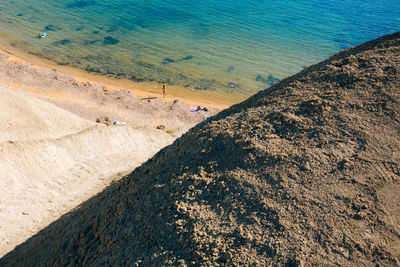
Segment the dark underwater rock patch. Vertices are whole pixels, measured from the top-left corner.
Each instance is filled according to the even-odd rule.
[[[177,60],[170,58],[164,58],[162,62],[162,64],[172,64],[172,63],[185,61],[193,59],[193,56],[189,55],[187,56],[186,56]]]
[[[44,27],[45,32],[46,31],[54,31],[61,30],[61,29],[60,27],[55,25],[50,24]]]
[[[54,45],[65,45],[70,43],[72,42],[68,39],[65,39],[61,40],[53,42]]]
[[[180,59],[178,60],[180,61],[185,61],[193,59],[193,56],[189,55],[184,57]]]
[[[176,75],[179,77],[177,78],[185,79],[189,78],[185,75],[186,74],[180,73]]]
[[[100,42],[100,40],[92,40],[88,41],[84,41],[83,43],[85,46],[92,45],[96,44]]]
[[[94,67],[86,67],[85,70],[91,73],[95,73],[100,74],[103,72],[98,68]]]
[[[280,82],[280,79],[276,77],[271,74],[269,75],[267,76],[269,77],[266,77],[262,75],[257,75],[257,78],[256,76],[255,80],[269,85],[273,85],[276,84]]]
[[[171,58],[164,58],[162,62],[164,64],[169,64],[177,62],[173,59]]]
[[[120,42],[119,41],[119,40],[114,38],[110,36],[108,36],[104,38],[103,45],[114,45]]]
[[[57,60],[57,64],[61,66],[65,66],[70,65],[68,62],[58,61]]]
[[[232,72],[235,68],[231,66],[229,66],[226,70],[226,72]]]
[[[216,81],[215,79],[210,79],[202,78],[204,79],[195,80],[195,87],[193,87],[197,90],[204,91],[208,90],[209,91],[214,90],[215,85]]]
[[[131,75],[131,77],[129,79],[136,82],[143,82],[146,80],[140,77],[138,77],[135,75]]]
[[[226,85],[226,87],[232,89],[236,89],[240,88],[240,84],[232,82],[228,82]]]

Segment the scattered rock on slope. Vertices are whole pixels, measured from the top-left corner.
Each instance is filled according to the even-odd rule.
[[[299,73],[198,125],[132,173],[62,218],[0,260],[0,265],[52,265],[56,264],[109,265],[171,265],[300,265],[304,264],[343,265],[400,265],[400,116],[400,32],[341,52],[321,63]]]

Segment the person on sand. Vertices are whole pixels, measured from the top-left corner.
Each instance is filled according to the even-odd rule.
[[[164,84],[162,87],[163,98],[165,98],[166,92],[166,88]]]

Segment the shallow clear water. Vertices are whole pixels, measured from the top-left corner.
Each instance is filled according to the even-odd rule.
[[[283,1],[245,0],[228,1],[214,0],[155,0],[151,1],[137,0],[0,0],[0,31],[8,33],[18,40],[14,44],[30,52],[53,60],[61,64],[71,64],[89,71],[139,81],[145,80],[188,87],[188,90],[203,90],[228,94],[239,93],[249,95],[299,71],[309,65],[320,61],[342,49],[359,44],[382,35],[398,31],[400,27],[400,0],[392,1],[329,0],[325,1],[309,0],[287,0]],[[36,38],[39,32],[47,32],[47,37],[43,39]]]

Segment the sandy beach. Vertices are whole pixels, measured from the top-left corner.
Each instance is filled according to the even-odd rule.
[[[218,99],[211,101],[205,97],[190,94],[186,95],[171,92],[167,85],[167,93],[165,98],[162,97],[162,86],[155,88],[154,84],[144,83],[136,83],[131,81],[114,79],[91,74],[78,69],[66,66],[61,66],[53,62],[33,56],[9,47],[3,47],[0,51],[0,84],[20,91],[27,92],[32,95],[53,103],[78,115],[91,120],[101,116],[109,115],[117,120],[121,120],[138,125],[154,126],[156,122],[153,118],[160,121],[171,120],[171,112],[159,112],[159,109],[168,109],[174,105],[174,111],[179,111],[175,106],[180,106],[183,114],[191,114],[186,121],[194,120],[198,122],[211,114],[226,108],[235,103],[230,100]],[[188,113],[189,107],[194,105],[208,108],[210,112],[203,115]],[[139,119],[143,113],[145,118]],[[135,113],[132,117],[130,112]],[[174,123],[170,122],[172,127]]]
[[[164,99],[160,93],[132,88],[132,85],[125,87],[123,82],[108,80],[73,70],[61,69],[54,65],[47,65],[39,59],[28,61],[27,58],[4,51],[0,51],[0,105],[2,111],[0,115],[0,173],[2,180],[0,188],[0,257],[59,217],[102,190],[108,185],[134,169],[197,123],[229,105],[168,95]],[[189,107],[194,105],[209,108],[208,112],[191,112]]]

